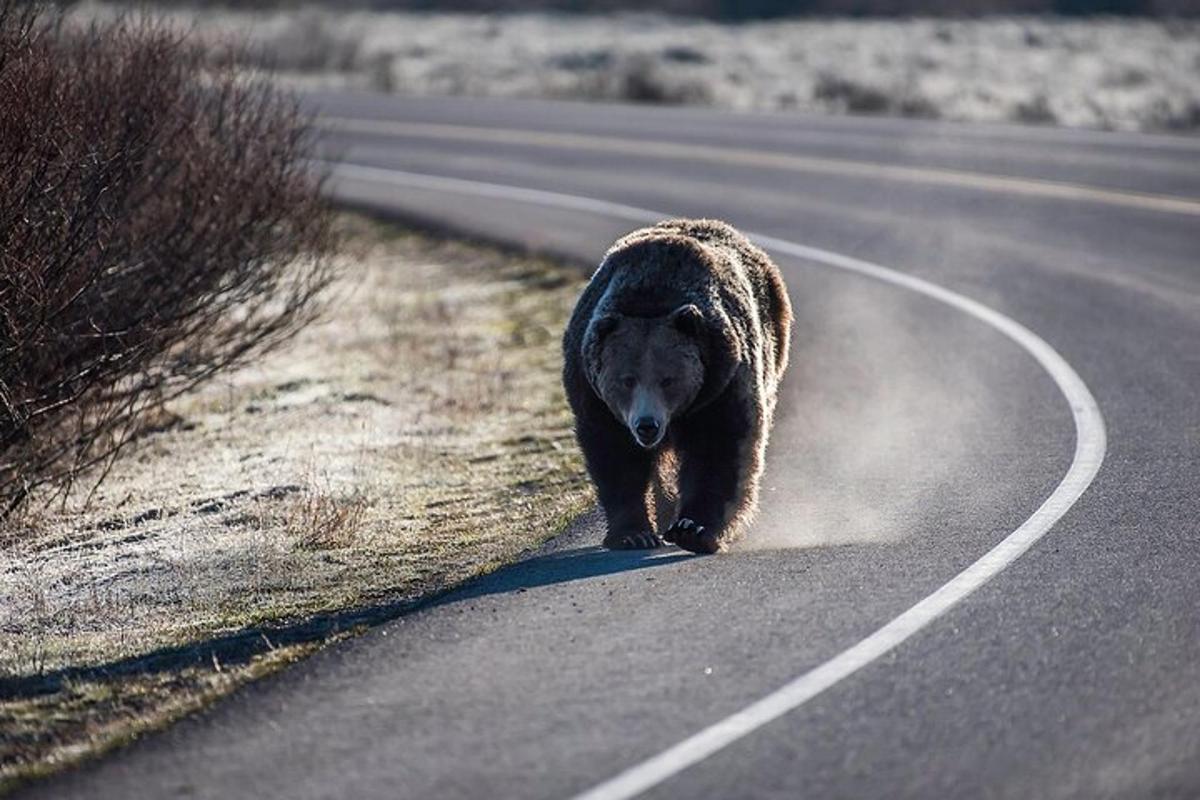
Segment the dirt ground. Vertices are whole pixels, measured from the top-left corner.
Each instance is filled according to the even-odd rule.
[[[227,376],[172,404],[89,499],[83,490],[62,506],[33,509],[6,525],[0,563],[0,786],[123,742],[363,625],[394,616],[422,598],[493,568],[536,545],[585,508],[591,501],[559,383],[559,335],[584,279],[569,268],[484,247],[419,235],[347,216],[352,252],[344,256],[325,319],[255,366]]]

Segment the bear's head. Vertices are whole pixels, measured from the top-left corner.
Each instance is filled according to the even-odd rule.
[[[704,319],[697,306],[689,304],[679,307],[665,317],[643,318],[610,313],[597,315],[589,326],[584,343],[584,355],[588,378],[598,395],[641,447],[650,450],[661,443],[672,420],[689,408],[700,393],[705,381],[705,368],[703,354]]]

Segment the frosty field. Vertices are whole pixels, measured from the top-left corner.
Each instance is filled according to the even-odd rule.
[[[544,97],[703,105],[739,110],[877,114],[1134,130],[1193,130],[1200,126],[1200,21],[1016,17],[969,20],[795,20],[733,25],[656,15],[571,16],[546,14],[482,15],[367,12],[342,12],[324,5],[278,11],[174,10],[170,19],[206,39],[232,42],[248,38],[253,53],[241,57],[252,66],[274,65],[284,80],[299,86],[346,86],[408,94]],[[117,6],[85,3],[72,12],[83,19],[112,14]]]

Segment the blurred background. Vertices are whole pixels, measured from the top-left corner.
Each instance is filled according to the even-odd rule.
[[[529,97],[707,106],[735,110],[866,114],[1128,130],[1188,132],[1200,125],[1200,0],[621,0],[361,0],[357,2],[172,2],[136,5],[136,10],[163,14],[250,69],[275,68],[280,81],[298,88],[350,88],[402,94]],[[82,21],[112,17],[132,7],[123,4],[89,2],[69,5],[71,17]]]

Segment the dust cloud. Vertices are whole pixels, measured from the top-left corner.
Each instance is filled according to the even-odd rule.
[[[895,288],[839,277],[807,277],[795,303],[796,318],[791,363],[769,448],[758,517],[739,548],[750,549],[821,546],[896,541],[918,530],[931,514],[952,515],[988,490],[977,465],[979,452],[995,444],[995,374],[989,379],[988,347],[1007,344],[998,334],[956,311]]]

